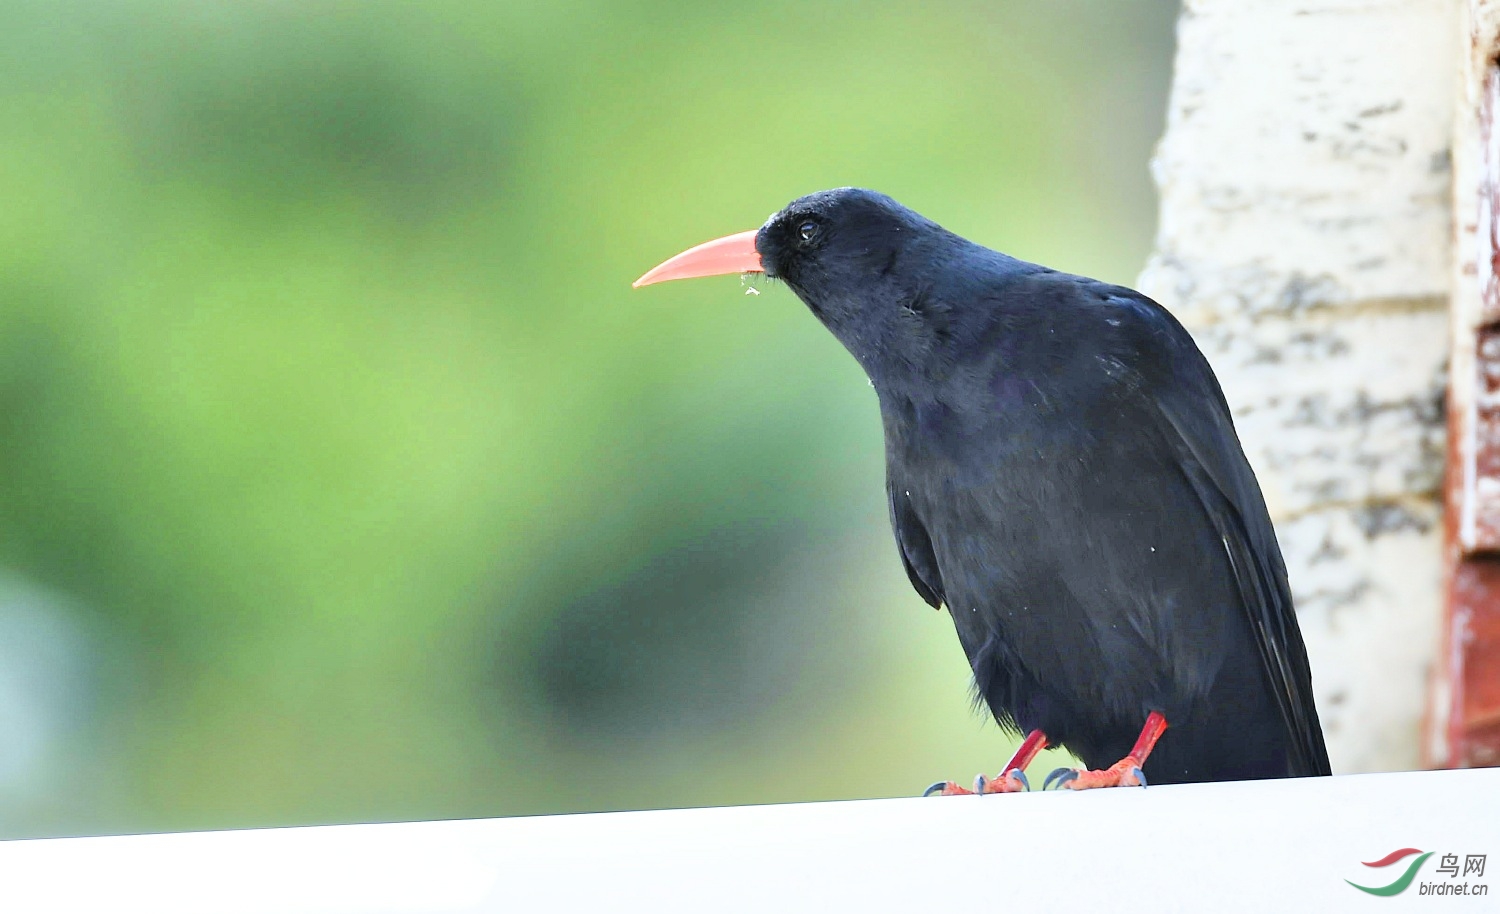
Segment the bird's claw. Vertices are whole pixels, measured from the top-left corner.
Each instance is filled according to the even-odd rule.
[[[1078,779],[1080,773],[1074,768],[1056,768],[1048,775],[1044,782],[1043,791],[1054,789],[1062,789],[1068,784]]]
[[[1024,772],[1017,768],[1012,768],[993,779],[989,779],[980,774],[976,779],[975,792],[981,794],[1027,792],[1031,790],[1029,782]]]
[[[957,785],[950,781],[940,781],[932,784],[923,792],[922,797],[929,797],[935,794],[946,795],[949,787],[957,787]]]

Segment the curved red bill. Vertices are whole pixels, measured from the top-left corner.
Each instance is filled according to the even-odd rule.
[[[669,259],[646,273],[632,284],[633,288],[664,281],[736,273],[763,272],[760,256],[754,246],[757,230],[750,230],[700,244]]]

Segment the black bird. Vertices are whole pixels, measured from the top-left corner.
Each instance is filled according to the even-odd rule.
[[[848,187],[800,197],[755,230],[700,245],[648,272],[635,285],[693,276],[760,271],[787,284],[864,368],[877,393],[884,427],[890,516],[903,565],[916,592],[936,609],[946,605],[972,668],[976,691],[1001,725],[1029,735],[997,779],[975,781],[979,793],[1027,788],[1023,770],[1048,745],[1069,748],[1090,770],[1058,769],[1047,781],[1074,788],[1330,774],[1305,652],[1272,524],[1215,375],[1190,336],[1168,311],[1139,292],[1022,261],[963,239],[880,193]],[[969,793],[950,781],[928,792]]]

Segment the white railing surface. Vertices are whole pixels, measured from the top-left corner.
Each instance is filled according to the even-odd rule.
[[[1384,911],[1426,908],[1500,911],[1500,768],[1349,776],[1317,779],[923,799],[919,798],[749,807],[0,842],[0,912],[183,912],[754,911],[1008,912],[1013,911],[1203,912]],[[1416,873],[1401,893],[1379,898],[1350,886],[1389,887],[1415,865]],[[1401,849],[1416,849],[1383,867],[1367,867]]]

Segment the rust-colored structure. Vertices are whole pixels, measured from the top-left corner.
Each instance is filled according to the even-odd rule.
[[[1500,5],[1490,0],[1467,0],[1466,31],[1472,56],[1465,66],[1465,93],[1460,96],[1454,148],[1455,169],[1456,271],[1452,307],[1454,325],[1448,409],[1449,439],[1446,480],[1445,562],[1447,591],[1424,757],[1431,767],[1500,766],[1500,128],[1500,65]]]

